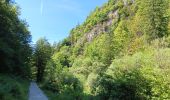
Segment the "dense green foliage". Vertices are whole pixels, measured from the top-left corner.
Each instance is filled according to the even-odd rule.
[[[32,49],[30,45],[31,40],[31,36],[29,30],[28,32],[28,27],[27,23],[19,18],[20,13],[18,7],[15,3],[10,0],[0,0],[0,100],[27,100],[28,96],[28,87],[29,83],[28,82],[28,78],[30,78],[30,62],[32,51]]]
[[[24,100],[28,100],[28,88],[29,84],[28,81],[22,79],[18,77],[9,75],[4,75],[0,74],[0,100],[19,100],[17,99]]]
[[[0,3],[0,68],[0,99],[5,100],[18,100],[18,98],[25,100],[28,87],[27,81],[21,81],[21,78],[16,77],[30,77],[30,70],[32,79],[35,79],[42,84],[42,87],[46,92],[51,100],[59,99],[60,100],[170,100],[170,60],[170,19],[169,21],[170,13],[170,4],[169,0],[110,0],[101,7],[97,7],[87,18],[85,22],[71,30],[69,37],[58,43],[51,46],[51,44],[44,38],[39,39],[33,48],[33,54],[29,43],[31,40],[30,32],[28,31],[26,22],[19,18],[19,11],[17,5],[9,0],[1,0]]]
[[[26,22],[20,19],[19,16],[20,13],[17,6],[9,0],[8,1],[4,0],[1,0],[0,3],[0,43],[0,67],[0,73],[10,73],[25,76],[23,77],[28,77],[30,73],[29,67],[29,63],[31,54],[31,48],[29,44],[31,40],[30,32],[28,31]]]
[[[155,50],[150,50],[143,52],[139,52],[135,54],[132,56],[126,56],[120,59],[115,59],[112,64],[108,69],[103,76],[99,78],[99,81],[95,83],[93,89],[94,87],[95,94],[99,95],[101,97],[100,98],[108,100],[108,99],[119,100],[167,100],[170,98],[170,94],[169,87],[170,89],[169,82],[168,77],[165,75],[170,75],[166,73],[166,69],[163,70],[160,68],[165,67],[163,68],[168,68],[170,63],[169,63],[168,59],[170,59],[170,49],[160,49],[159,51]]]
[[[78,99],[87,100],[166,100],[170,99],[170,84],[169,74],[170,68],[170,63],[168,59],[170,59],[170,51],[169,49],[170,41],[169,37],[170,29],[169,13],[170,9],[168,0],[110,0],[101,7],[98,7],[89,15],[84,23],[71,30],[70,36],[61,42],[54,46],[54,52],[47,64],[45,72],[44,88],[50,96],[52,100],[59,99],[80,100]]]
[[[34,62],[33,62],[37,70],[36,74],[37,72],[37,74],[36,78],[38,82],[41,82],[43,80],[46,64],[47,66],[47,63],[51,56],[52,50],[50,43],[46,40],[48,39],[42,38],[40,39],[36,42],[34,53],[33,56],[34,54]]]

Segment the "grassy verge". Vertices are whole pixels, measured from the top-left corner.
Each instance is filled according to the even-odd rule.
[[[0,100],[28,100],[28,96],[29,82],[25,80],[23,80],[20,78],[14,76],[8,75],[4,75],[0,74]]]
[[[42,88],[44,92],[47,96],[49,100],[101,100],[97,97],[93,96],[89,94],[83,93],[81,97],[77,98],[79,99],[72,97],[74,96],[69,95],[72,93],[56,93]]]
[[[51,92],[53,91],[49,91],[45,89],[43,89],[44,92],[47,96],[49,100],[54,100],[58,99],[58,94],[56,93]]]

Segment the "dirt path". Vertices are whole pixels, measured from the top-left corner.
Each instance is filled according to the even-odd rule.
[[[29,90],[29,100],[48,100],[48,99],[43,92],[37,85],[35,82],[31,82]]]

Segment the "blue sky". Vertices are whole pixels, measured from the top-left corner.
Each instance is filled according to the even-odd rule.
[[[33,42],[34,43],[41,37],[46,37],[49,41],[51,43],[60,41],[69,35],[70,30],[76,26],[78,24],[80,24],[85,21],[86,17],[88,16],[90,12],[94,10],[96,6],[100,6],[104,3],[108,1],[106,0],[15,0],[16,3],[20,6],[21,10],[21,18],[26,20],[28,22],[29,26],[29,30],[31,31]]]

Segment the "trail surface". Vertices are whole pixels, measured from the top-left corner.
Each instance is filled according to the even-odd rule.
[[[31,82],[29,89],[29,100],[48,100],[47,96],[45,96],[45,94],[43,92],[38,86],[35,82]]]

